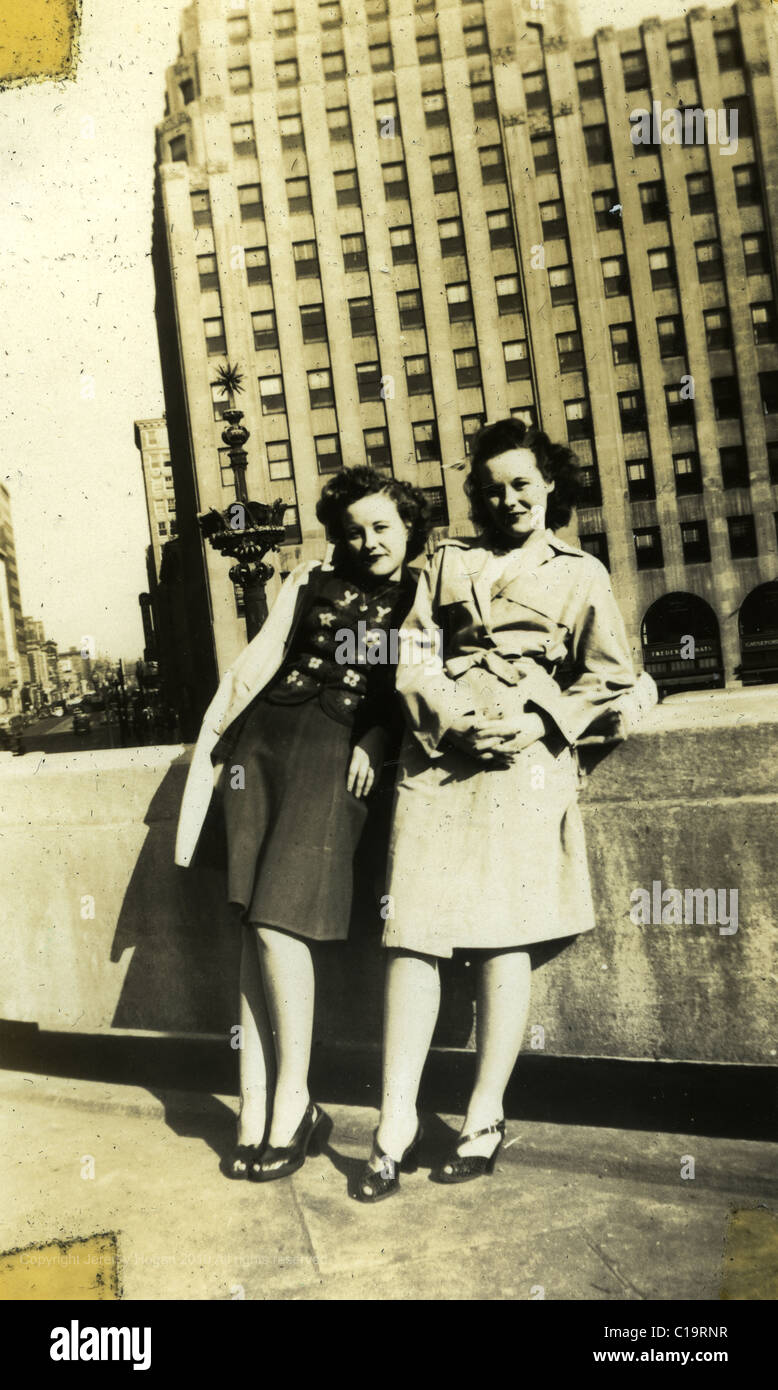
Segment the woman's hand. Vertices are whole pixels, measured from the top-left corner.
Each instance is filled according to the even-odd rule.
[[[546,734],[546,727],[541,715],[525,711],[513,718],[490,719],[480,716],[466,716],[455,721],[447,732],[447,738],[457,747],[479,760],[490,761],[503,757],[516,755]]]
[[[354,747],[347,772],[347,790],[357,798],[368,797],[383,766],[386,742],[386,735],[382,729],[375,728],[368,731]]]

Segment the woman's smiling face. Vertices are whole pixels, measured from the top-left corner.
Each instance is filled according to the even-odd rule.
[[[346,507],[343,516],[343,535],[347,551],[367,577],[388,580],[399,578],[405,558],[409,533],[409,528],[400,516],[394,501],[386,493],[375,493],[366,496]]]
[[[481,465],[479,471],[481,493],[494,525],[504,535],[522,543],[533,530],[544,529],[548,496],[555,484],[545,479],[538,466],[534,453],[528,448],[517,447],[495,456]]]

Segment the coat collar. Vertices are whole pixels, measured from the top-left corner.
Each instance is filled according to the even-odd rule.
[[[481,537],[461,538],[448,542],[461,552],[459,558],[463,571],[470,579],[476,604],[485,627],[488,628],[492,595],[493,567],[489,562],[497,552],[484,545]],[[523,546],[515,551],[517,558],[517,570],[531,572],[558,554],[579,556],[584,553],[560,540],[549,528],[532,532]]]

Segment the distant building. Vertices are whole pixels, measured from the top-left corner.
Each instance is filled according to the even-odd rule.
[[[26,647],[9,492],[5,484],[0,483],[0,712],[18,712],[21,708],[21,691],[27,679],[24,660]]]
[[[140,453],[155,574],[158,578],[161,565],[161,552],[168,539],[177,535],[175,490],[171,465],[166,423],[164,418],[135,421],[134,432],[136,446]]]
[[[582,545],[609,566],[635,651],[665,687],[778,674],[778,323],[775,294],[778,239],[778,31],[775,5],[755,0],[581,38],[574,4],[527,5],[518,0],[354,0],[232,4],[232,0],[197,0],[183,12],[180,60],[167,73],[168,114],[158,129],[159,216],[155,263],[164,311],[167,418],[177,434],[180,476],[190,495],[181,521],[185,572],[191,575],[202,557],[220,671],[246,641],[226,562],[192,535],[196,509],[225,508],[234,490],[221,433],[224,401],[214,385],[216,366],[228,359],[244,369],[250,496],[290,503],[281,570],[324,549],[314,507],[324,478],[342,464],[372,463],[426,489],[441,530],[471,530],[462,484],[470,439],[482,422],[512,413],[570,441],[585,468],[586,498],[576,520]],[[638,110],[652,118],[659,143],[635,143]],[[673,144],[662,136],[675,118],[686,133]]]

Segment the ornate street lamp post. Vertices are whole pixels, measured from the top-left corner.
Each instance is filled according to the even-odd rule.
[[[242,423],[243,412],[234,406],[234,396],[242,390],[242,372],[229,364],[217,370],[218,383],[229,400],[229,408],[223,412],[227,423],[221,437],[228,447],[230,464],[235,476],[236,499],[222,513],[213,508],[197,518],[204,537],[214,549],[236,561],[228,573],[231,583],[242,588],[248,641],[255,636],[267,616],[266,585],[274,571],[263,559],[268,551],[277,549],[284,539],[283,515],[287,505],[280,498],[268,505],[248,499],[245,474],[247,463],[245,445],[250,433]]]

